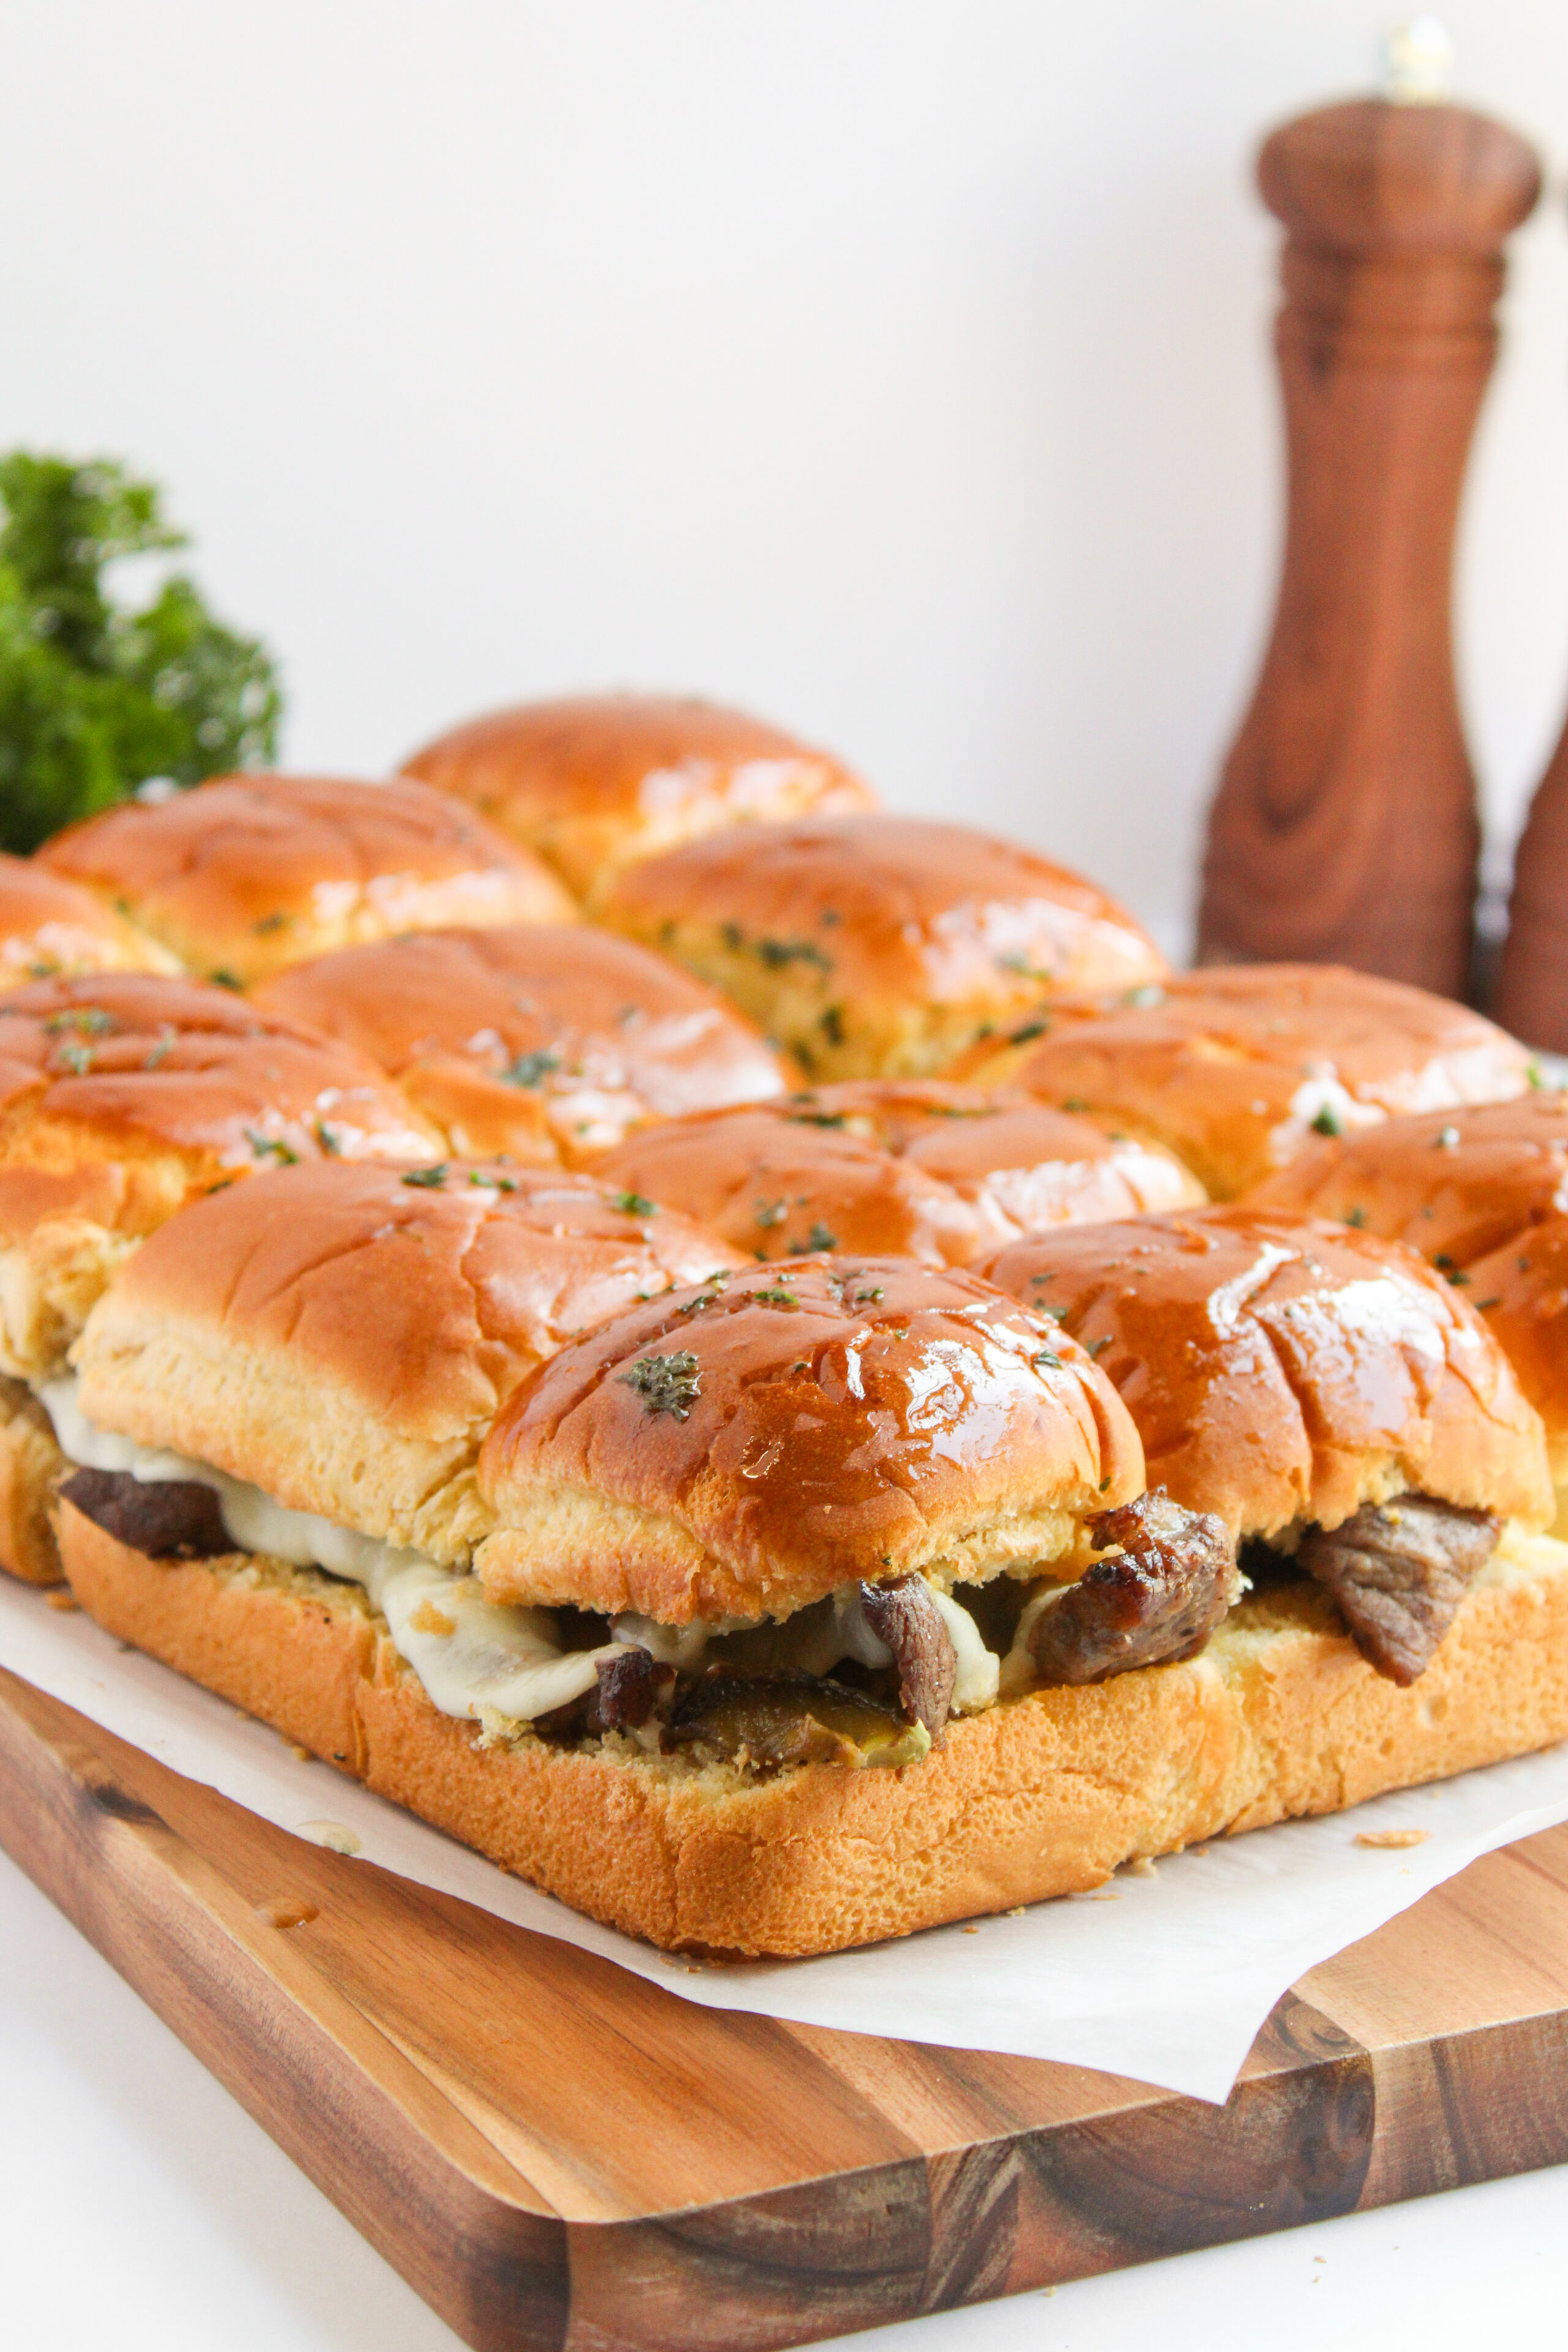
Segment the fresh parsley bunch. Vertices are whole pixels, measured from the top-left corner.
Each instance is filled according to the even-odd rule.
[[[18,450],[0,458],[0,845],[25,855],[62,825],[115,802],[155,776],[182,785],[274,757],[282,702],[274,663],[261,643],[238,636],[215,619],[195,584],[182,574],[166,578],[150,603],[136,610],[116,604],[105,587],[105,570],[121,557],[184,547],[188,541],[162,520],[160,490],[110,459],[82,463]]]

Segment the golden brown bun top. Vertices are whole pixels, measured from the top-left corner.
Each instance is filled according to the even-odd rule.
[[[977,999],[1033,1001],[1043,984],[1068,991],[1129,985],[1163,973],[1165,961],[1131,917],[1098,887],[1028,849],[964,826],[916,818],[875,814],[800,820],[759,833],[733,832],[713,835],[632,867],[620,877],[604,906],[604,920],[641,939],[657,940],[663,925],[728,924],[769,968],[786,969],[793,961],[831,969],[837,996],[896,994],[918,1004],[966,1003]]]
[[[1543,1419],[1558,1483],[1568,1483],[1568,1213],[1548,1215],[1469,1263],[1464,1293],[1500,1343],[1519,1377],[1522,1389]]]
[[[1318,1214],[1411,1244],[1429,1259],[1459,1269],[1568,1205],[1568,1094],[1532,1089],[1510,1100],[1393,1119],[1340,1139],[1312,1139],[1298,1157],[1249,1196],[1254,1204]]]
[[[132,1231],[169,1212],[189,1192],[297,1159],[433,1159],[436,1142],[384,1075],[360,1055],[261,1012],[231,992],[194,982],[142,973],[33,982],[0,998],[0,1240],[29,1231],[42,1214],[72,1208]]]
[[[696,1616],[784,1614],[853,1580],[882,1577],[954,1555],[1000,1520],[1041,1528],[1055,1514],[1074,1522],[1141,1491],[1143,1469],[1135,1429],[1114,1392],[1082,1351],[992,1286],[962,1271],[935,1272],[896,1259],[837,1256],[788,1261],[631,1310],[565,1349],[519,1389],[485,1443],[479,1477],[500,1529],[548,1528],[531,1562],[535,1574],[590,1606],[630,1607],[676,1624]],[[650,1544],[646,1529],[673,1528],[689,1546]],[[502,1534],[479,1557],[489,1587],[490,1548],[506,1554]]]
[[[1416,988],[1332,966],[1261,965],[1216,968],[1174,977],[1128,997],[1052,1006],[1049,1034],[994,1051],[983,1045],[963,1058],[960,1074],[984,1085],[1013,1085],[1100,1119],[1113,1118],[1169,1144],[1217,1199],[1248,1191],[1300,1150],[1320,1121],[1324,1131],[1373,1123],[1387,1116],[1500,1099],[1525,1092],[1531,1060],[1525,1049],[1481,1015]]]
[[[784,1087],[777,1062],[755,1031],[722,998],[669,961],[612,934],[584,926],[534,925],[500,929],[430,932],[346,950],[281,973],[254,991],[252,1001],[349,1043],[405,1082],[413,1099],[462,1145],[537,1158],[535,1141],[571,1160],[607,1148],[647,1120],[767,1097]]]
[[[1106,1130],[1082,1117],[1061,1111],[1020,1090],[990,1092],[940,1078],[847,1080],[797,1093],[778,1108],[787,1116],[826,1121],[869,1139],[953,1187],[977,1206],[998,1240],[1064,1222],[1084,1221],[1196,1203],[1205,1197],[1196,1181],[1165,1148]]]
[[[0,853],[0,991],[53,976],[107,971],[176,971],[176,960],[86,889],[35,861]]]
[[[329,1161],[292,1168],[195,1202],[142,1244],[94,1311],[78,1351],[83,1410],[100,1424],[215,1464],[296,1507],[333,1512],[332,1481],[353,1489],[354,1460],[312,1465],[310,1436],[279,1425],[279,1401],[297,1391],[308,1421],[328,1434],[342,1408],[401,1440],[439,1441],[482,1430],[523,1374],[567,1339],[652,1291],[664,1291],[730,1261],[716,1238],[669,1214],[643,1219],[622,1212],[592,1180],[559,1172],[448,1165],[434,1184],[415,1171]],[[374,1486],[380,1473],[374,1460],[360,1480]],[[268,1399],[267,1410],[247,1410],[248,1397]]]
[[[837,760],[752,717],[698,698],[623,693],[586,695],[518,706],[469,721],[427,745],[405,763],[405,772],[468,801],[506,832],[551,860],[578,897],[587,901],[620,865],[724,825],[786,817],[814,809],[848,811],[877,806],[871,789]]]
[[[739,1249],[763,1259],[792,1256],[820,1248],[911,1256],[929,1265],[966,1264],[1010,1237],[1068,1220],[1108,1216],[1202,1199],[1201,1192],[1169,1155],[1153,1147],[1110,1139],[1088,1122],[1058,1113],[1024,1095],[993,1097],[939,1081],[847,1081],[788,1097],[758,1108],[648,1128],[596,1165],[599,1173],[712,1223]]]
[[[574,909],[558,882],[534,857],[447,796],[406,779],[383,783],[258,773],[221,777],[156,804],[124,803],[66,830],[38,853],[52,868],[92,888],[164,943],[194,971],[249,983],[289,964],[353,942],[431,928],[571,920]]]
[[[680,1210],[721,1232],[735,1248],[756,1259],[784,1259],[817,1251],[908,1256],[931,1266],[965,1264],[978,1254],[988,1234],[984,1221],[955,1188],[863,1137],[771,1105],[652,1125],[595,1164],[602,1178]]]
[[[1151,1486],[1163,1485],[1182,1505],[1219,1515],[1241,1534],[1274,1535],[1300,1519],[1334,1527],[1363,1502],[1407,1488],[1544,1525],[1553,1509],[1541,1427],[1499,1347],[1464,1299],[1410,1250],[1319,1221],[1233,1205],[1073,1228],[1007,1246],[986,1265],[991,1278],[1050,1316],[1090,1350],[1126,1402],[1142,1436]]]

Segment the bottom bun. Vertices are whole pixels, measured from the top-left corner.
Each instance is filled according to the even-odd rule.
[[[26,1582],[49,1586],[60,1582],[63,1570],[48,1513],[56,1478],[65,1464],[47,1415],[23,1381],[0,1375],[0,1568]]]
[[[1379,1793],[1526,1752],[1568,1736],[1568,1546],[1509,1531],[1418,1684],[1402,1690],[1363,1663],[1321,1592],[1303,1581],[1250,1595],[1194,1661],[1136,1671],[1096,1686],[1039,1690],[949,1725],[945,1744],[922,1763],[895,1770],[810,1764],[763,1780],[613,1743],[567,1750],[526,1734],[497,1741],[434,1708],[357,1587],[243,1554],[192,1564],[147,1559],[62,1503],[58,1513],[61,1556],[75,1595],[99,1622],[581,1912],[666,1948],[752,1956],[820,1954],[1100,1885],[1121,1863],[1296,1815],[1332,1811]]]

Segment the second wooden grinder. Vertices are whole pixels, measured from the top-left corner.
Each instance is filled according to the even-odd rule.
[[[1458,996],[1468,978],[1479,838],[1475,787],[1458,713],[1450,636],[1451,552],[1467,453],[1496,350],[1503,242],[1538,198],[1541,167],[1530,145],[1500,124],[1454,105],[1384,100],[1336,104],[1284,125],[1262,147],[1258,175],[1266,205],[1287,226],[1276,341],[1289,446],[1288,519],[1283,572],[1272,635],[1251,706],[1226,762],[1211,814],[1199,929],[1199,961],[1337,961]]]

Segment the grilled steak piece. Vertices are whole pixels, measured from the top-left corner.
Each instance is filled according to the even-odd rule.
[[[237,1548],[224,1528],[216,1492],[195,1481],[140,1482],[132,1475],[79,1467],[59,1487],[61,1496],[120,1543],[153,1559],[206,1559],[234,1552]]]
[[[596,1686],[579,1697],[538,1717],[532,1727],[546,1738],[598,1738],[609,1732],[639,1728],[668,1712],[677,1679],[674,1666],[656,1661],[647,1649],[629,1645],[616,1656],[598,1664]]]
[[[1378,1672],[1404,1687],[1415,1681],[1431,1661],[1472,1579],[1490,1556],[1501,1533],[1500,1518],[1487,1511],[1460,1508],[1423,1496],[1406,1494],[1385,1505],[1365,1505],[1331,1531],[1314,1528],[1302,1538],[1296,1563],[1331,1591],[1361,1653]]]
[[[921,1725],[906,1723],[894,1708],[829,1677],[793,1675],[754,1678],[732,1676],[713,1666],[683,1691],[663,1741],[667,1748],[692,1748],[752,1770],[766,1771],[808,1763],[834,1763],[850,1768],[893,1767],[921,1760],[931,1744]]]
[[[1118,1508],[1099,1514],[1088,1523],[1097,1546],[1121,1545],[1121,1555],[1098,1562],[1037,1617],[1029,1640],[1040,1679],[1055,1685],[1095,1683],[1134,1668],[1195,1655],[1244,1588],[1231,1537],[1220,1518],[1186,1510],[1158,1490]]]
[[[910,1572],[879,1583],[862,1582],[859,1589],[860,1608],[872,1632],[893,1652],[900,1703],[908,1720],[922,1724],[936,1743],[942,1738],[951,1707],[957,1670],[956,1655],[949,1632],[923,1579]]]

